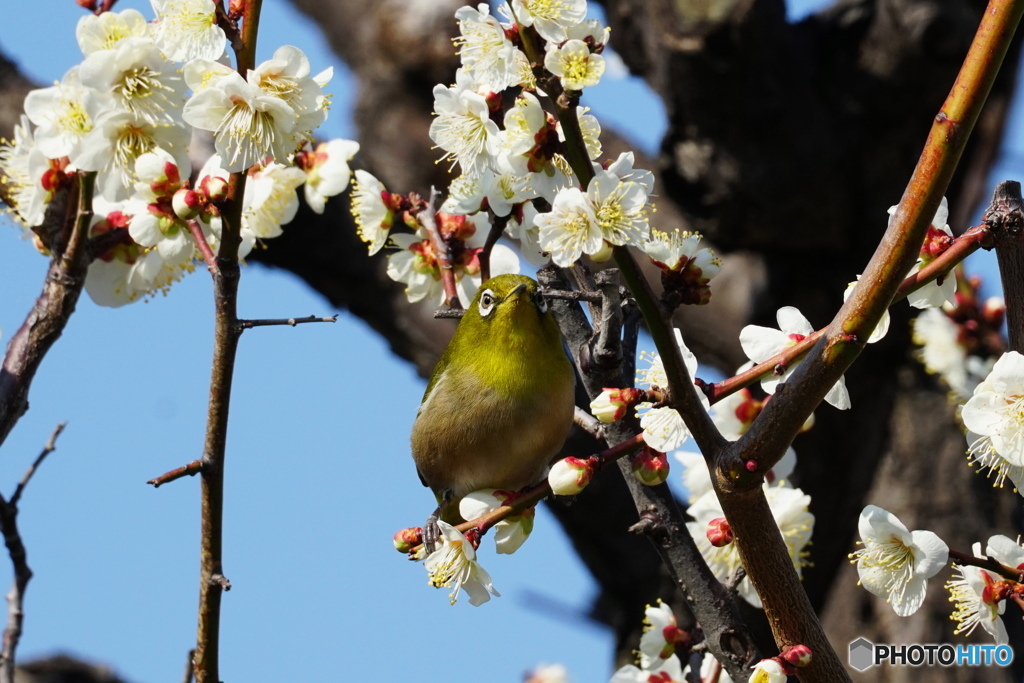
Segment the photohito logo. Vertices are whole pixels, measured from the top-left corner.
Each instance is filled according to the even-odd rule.
[[[875,644],[862,637],[849,644],[849,665],[857,671],[862,672],[875,665],[884,664],[895,666],[1007,666],[1013,661],[1014,655],[1013,651],[1008,645],[948,644]]]

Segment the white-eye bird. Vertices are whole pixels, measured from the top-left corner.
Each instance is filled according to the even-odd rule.
[[[564,351],[561,334],[536,281],[523,275],[499,275],[483,283],[462,318],[454,336],[432,373],[411,433],[411,450],[422,482],[433,490],[439,506],[424,526],[424,541],[429,554],[438,538],[437,518],[458,523],[458,502],[472,491],[490,488],[517,491],[538,481],[565,441],[573,421],[575,374]]]

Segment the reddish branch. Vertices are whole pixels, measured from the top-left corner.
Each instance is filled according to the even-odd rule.
[[[461,309],[462,305],[459,301],[449,245],[442,235],[437,224],[436,215],[436,204],[439,192],[432,186],[429,200],[424,208],[416,213],[416,219],[428,234],[438,265],[445,294],[445,304],[450,308]]]

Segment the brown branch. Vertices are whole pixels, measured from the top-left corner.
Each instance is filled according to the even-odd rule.
[[[203,471],[205,464],[202,460],[195,460],[180,467],[174,469],[146,482],[157,488],[162,485],[182,478],[186,476],[193,476]]]
[[[217,272],[219,268],[216,258],[209,244],[206,239],[198,220],[193,219],[188,221],[189,229],[194,241],[211,273]]]
[[[446,308],[436,309],[433,314],[434,319],[461,319],[465,314],[465,309],[461,308]]]
[[[948,249],[917,272],[905,278],[893,299],[895,303],[932,281],[945,276],[971,254],[981,248],[991,247],[993,240],[992,229],[983,224],[971,228],[955,239]],[[828,328],[823,327],[769,359],[721,382],[703,385],[703,389],[712,404],[774,372],[778,369],[784,372],[786,368],[800,360],[825,333]]]
[[[60,336],[74,310],[83,287],[88,265],[86,244],[88,227],[92,217],[91,204],[96,173],[84,173],[77,176],[78,182],[72,184],[72,191],[68,201],[68,215],[64,217],[64,224],[69,228],[55,231],[68,236],[68,240],[55,246],[42,291],[22,325],[9,342],[0,372],[0,445],[4,442],[13,427],[28,408],[27,396],[34,375],[46,354]]]
[[[578,406],[574,409],[573,421],[575,425],[589,434],[594,438],[600,440],[605,438],[603,425],[594,417]]]
[[[188,653],[185,671],[182,679],[182,683],[192,683],[194,676],[194,657],[195,649],[188,651]]]
[[[951,549],[949,551],[949,558],[958,564],[968,566],[972,566],[991,571],[999,575],[1008,580],[1020,583],[1024,580],[1024,572],[1017,568],[1014,568],[1004,565],[990,555],[983,558]]]
[[[504,231],[510,216],[505,216],[499,217],[490,212],[492,223],[484,245],[479,257],[482,282],[485,282],[490,279],[490,257],[494,246]]]
[[[430,197],[425,208],[416,214],[417,220],[429,235],[437,260],[445,295],[445,304],[451,308],[462,308],[461,302],[459,302],[449,245],[438,229],[436,218],[436,204],[439,194],[436,188],[432,187]]]
[[[1005,301],[1008,332],[1009,348],[1018,352],[1024,352],[1024,242],[1020,239],[1024,220],[1020,183],[1013,181],[1000,182],[995,191],[991,203],[985,214],[985,220],[994,226],[1009,239],[999,239],[995,248]]]
[[[35,472],[46,457],[56,449],[56,442],[67,423],[59,423],[39,455],[23,476],[10,500],[5,500],[0,494],[0,526],[13,568],[14,576],[12,586],[6,597],[8,608],[7,621],[3,632],[2,645],[0,652],[0,683],[15,683],[15,674],[16,652],[22,633],[24,615],[23,606],[25,592],[33,574],[27,562],[27,552],[17,526],[18,503],[25,488]]]
[[[332,323],[337,322],[337,315],[326,317],[319,317],[311,315],[303,318],[271,319],[238,319],[237,324],[239,329],[243,330],[261,326],[275,326],[282,325],[295,326],[303,323],[326,322]]]

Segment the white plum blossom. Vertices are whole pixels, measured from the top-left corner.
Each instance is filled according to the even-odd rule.
[[[500,132],[502,149],[504,155],[513,156],[525,155],[531,151],[537,143],[537,136],[548,123],[547,115],[536,96],[528,91],[523,91],[516,99],[513,106],[506,110],[503,120],[504,129]]]
[[[135,162],[140,156],[157,148],[167,151],[175,160],[179,168],[189,168],[188,145],[191,135],[183,125],[154,124],[138,118],[126,111],[115,111],[104,116],[83,140],[79,154],[71,160],[82,170],[99,172],[96,186],[99,193],[114,202],[127,198],[135,180]]]
[[[186,63],[182,70],[183,77],[187,86],[195,93],[217,84],[221,78],[237,73],[237,71],[227,64],[207,59],[197,58]]]
[[[242,220],[258,239],[267,239],[279,236],[282,232],[282,225],[289,223],[295,217],[299,204],[296,190],[306,180],[305,172],[298,168],[272,162],[261,169],[250,174],[243,203]]]
[[[559,46],[549,42],[544,63],[546,68],[553,74],[557,76],[565,89],[578,91],[598,84],[605,70],[605,60],[600,54],[592,53],[586,43],[578,39],[570,39]]]
[[[795,307],[782,307],[776,313],[780,330],[754,325],[747,325],[740,332],[740,342],[744,353],[755,363],[765,362],[790,346],[801,341],[815,331],[804,316]],[[845,385],[845,377],[841,377],[823,398],[826,402],[841,410],[848,409],[850,405],[850,398]],[[769,394],[774,394],[776,387],[787,380],[800,362],[790,365],[782,375],[770,375],[761,379],[762,389]]]
[[[950,601],[954,603],[954,610],[950,618],[958,623],[954,633],[970,635],[979,624],[992,636],[996,644],[1008,644],[1009,640],[1007,630],[1000,616],[1005,611],[1006,601],[996,599],[990,587],[1002,578],[987,570],[969,565],[954,564],[954,570],[959,575],[945,584],[946,589],[950,591]],[[992,550],[1004,550],[999,542],[994,549],[991,542],[998,537],[992,537],[986,552],[1002,562]],[[983,557],[981,543],[975,543],[971,548],[975,557]]]
[[[490,118],[488,105],[484,96],[471,89],[467,79],[460,70],[457,76],[457,85],[450,87],[438,83],[433,89],[435,118],[430,125],[429,136],[445,153],[441,159],[453,159],[459,163],[463,173],[477,176],[493,166],[501,144],[499,127]]]
[[[587,5],[586,0],[512,0],[511,5],[516,21],[523,26],[533,26],[544,39],[550,42],[558,43],[567,40],[566,29],[581,23],[586,17]]]
[[[945,303],[955,303],[956,279],[954,272],[950,271],[943,279],[941,283],[934,280],[908,295],[907,300],[912,307],[919,308],[941,307]],[[948,215],[948,202],[944,196],[931,222],[925,242],[926,247],[935,236],[953,237],[952,232],[947,223]],[[930,257],[922,250],[922,254],[911,269],[909,274],[913,274],[934,257]],[[890,225],[895,214],[897,206],[893,206],[888,209]]]
[[[296,148],[294,135],[298,120],[296,113],[282,98],[270,94],[243,79],[238,73],[233,72],[211,82],[209,87],[194,93],[184,106],[183,120],[197,129],[214,131],[216,149],[226,170],[230,172],[242,171],[264,160],[268,156],[283,162]]]
[[[583,41],[590,39],[595,49],[595,52],[601,52],[608,42],[610,35],[610,29],[602,25],[600,21],[596,19],[591,19],[567,28],[566,32],[568,40],[577,39]]]
[[[644,628],[639,647],[640,666],[644,669],[656,668],[661,665],[662,661],[674,656],[677,645],[688,640],[688,635],[679,627],[671,607],[660,600],[654,605],[647,605],[645,611]]]
[[[449,588],[453,591],[449,594],[451,604],[455,604],[459,594],[463,589],[469,596],[470,605],[478,606],[489,600],[491,595],[500,596],[493,586],[489,575],[476,560],[476,552],[472,545],[461,532],[442,520],[438,522],[441,534],[442,545],[424,560],[424,566],[428,572],[428,581],[431,586]]]
[[[129,224],[129,232],[133,240],[142,247],[154,247],[159,251],[164,263],[170,267],[183,265],[193,257],[195,246],[187,223],[175,214],[171,205],[173,195],[182,185],[179,169],[173,157],[160,148],[140,156],[135,163],[136,182],[135,193],[129,206],[133,214]]]
[[[568,671],[564,665],[560,664],[542,664],[534,669],[522,683],[569,683]]]
[[[690,433],[682,418],[676,410],[667,406],[655,408],[650,403],[642,403],[638,406],[644,442],[654,450],[664,453],[677,449],[689,438]],[[637,383],[648,388],[658,387],[667,388],[668,378],[662,357],[658,354],[643,354],[650,362],[649,368],[639,370]],[[691,377],[696,377],[698,365],[696,357],[686,346],[679,330],[674,328],[675,340],[687,369]],[[697,393],[705,410],[709,409],[708,398],[701,392]]]
[[[538,214],[534,220],[539,229],[539,242],[542,249],[550,254],[555,264],[568,268],[585,253],[589,254],[599,251],[602,247],[604,239],[592,206],[586,195],[579,188],[571,187],[559,191],[555,198],[550,212]]]
[[[613,245],[641,245],[649,237],[649,228],[647,216],[647,194],[643,186],[633,181],[622,181],[613,172],[603,171],[596,174],[588,186],[587,193],[604,240]]]
[[[83,85],[112,94],[117,105],[134,116],[152,124],[164,122],[171,123],[180,120],[181,112],[185,99],[185,85],[177,65],[164,58],[157,47],[148,38],[130,37],[122,40],[114,48],[95,52],[87,57],[80,67],[80,77]]]
[[[851,559],[856,561],[859,581],[870,593],[885,598],[898,616],[905,617],[915,613],[923,604],[927,587],[927,581],[944,567],[948,559],[948,547],[935,533],[925,530],[910,531],[895,515],[877,506],[867,505],[859,517],[858,528],[863,547],[850,555]]]
[[[520,205],[520,211],[514,212],[511,216],[505,232],[513,239],[519,240],[521,256],[531,265],[538,268],[545,266],[551,261],[551,255],[540,246],[540,230],[535,220],[539,213],[531,201]]]
[[[480,3],[475,9],[467,5],[457,10],[454,17],[458,20],[460,35],[454,41],[459,50],[459,54],[463,68],[469,78],[474,90],[482,91],[501,92],[518,81],[516,53],[519,52],[505,33],[505,28],[498,19],[490,14],[489,7],[486,3]]]
[[[53,86],[29,91],[24,104],[26,116],[37,127],[34,134],[36,146],[49,160],[66,156],[71,157],[73,161],[80,149],[84,138],[94,127],[98,118],[112,107],[113,102],[110,96],[82,85],[79,74],[79,67],[75,66],[66,73],[61,81]]]
[[[805,548],[813,534],[814,516],[808,510],[810,496],[795,488],[780,484],[770,486],[766,484],[763,488],[768,503],[798,574],[807,563]],[[729,580],[741,565],[739,554],[735,542],[719,547],[712,546],[706,535],[708,524],[713,520],[725,516],[715,492],[711,491],[698,498],[687,511],[696,521],[687,523],[687,528],[712,572],[723,582]],[[761,608],[761,601],[747,576],[738,584],[738,594],[753,606]]]
[[[966,349],[959,342],[960,329],[957,325],[942,308],[925,308],[912,322],[912,341],[921,347],[915,354],[929,373],[936,374],[944,381],[955,394],[964,399],[968,399],[979,382],[968,373]]]
[[[216,60],[224,53],[226,46],[226,36],[223,30],[217,25],[216,6],[213,0],[150,0],[156,16],[151,33],[156,44],[169,59],[176,62],[185,62],[197,58]]]
[[[335,139],[328,142],[319,144],[314,150],[302,153],[303,162],[301,167],[306,173],[304,191],[306,202],[319,215],[324,212],[327,198],[338,195],[348,187],[351,171],[348,163],[359,150],[360,146],[358,142],[342,139]]]
[[[526,541],[533,529],[535,513],[535,508],[531,507],[517,514],[509,516],[497,523],[493,529],[496,551],[500,554],[513,554]],[[488,489],[470,493],[459,502],[459,513],[465,520],[473,520],[509,503],[513,496],[506,491]]]
[[[890,315],[887,309],[882,315],[873,331],[869,336],[867,343],[875,343],[883,338],[887,334],[890,324]],[[843,293],[844,302],[848,300],[860,279],[861,275],[858,275],[855,281],[849,283],[847,288]]]
[[[140,11],[133,9],[127,9],[120,12],[107,11],[100,14],[87,14],[80,19],[76,28],[76,39],[83,54],[87,57],[96,52],[115,48],[122,40],[132,37],[147,37],[149,29],[147,23]]]
[[[659,661],[656,667],[649,669],[638,667],[634,665],[626,665],[617,670],[608,683],[685,683],[684,670],[678,656],[674,655]]]
[[[46,207],[53,195],[42,186],[43,176],[50,168],[49,160],[37,148],[28,117],[23,114],[20,118],[20,123],[15,125],[13,141],[0,140],[0,181],[8,190],[13,210],[25,228],[39,225],[43,222]]]
[[[601,127],[597,118],[589,113],[589,109],[581,106],[577,107],[577,115],[580,126],[581,134],[591,160],[597,159],[602,154],[602,146],[600,140]],[[564,142],[565,138],[564,132],[560,125],[558,128],[559,139]]]
[[[309,60],[302,50],[294,46],[286,45],[277,49],[271,58],[247,73],[247,81],[269,95],[279,98],[290,107],[297,117],[291,136],[290,151],[294,151],[312,136],[312,132],[326,120],[328,99],[322,90],[333,74],[332,68],[312,78]],[[281,162],[285,161],[284,157],[275,155],[275,159]]]
[[[89,265],[84,287],[85,291],[96,304],[108,307],[120,307],[135,300],[140,295],[129,283],[130,273],[144,250],[129,240],[112,247],[97,256]],[[93,215],[89,236],[94,237],[118,228],[127,228],[131,217],[125,202],[115,203],[109,202],[101,197],[93,197]]]
[[[634,168],[635,160],[635,154],[631,151],[620,153],[620,154],[605,170],[613,173],[622,180],[627,181],[634,181],[642,186],[648,195],[652,195],[654,190],[655,178],[652,172],[648,170]],[[601,170],[599,166],[595,164],[595,171]],[[685,234],[698,234],[696,233],[682,233]]]
[[[1002,485],[1004,478],[1010,478],[1018,490],[1024,488],[1024,355],[1010,350],[998,359],[986,379],[975,388],[973,395],[962,408],[961,416],[965,426],[974,437],[970,442],[969,454],[972,460],[996,475],[996,486]]]
[[[753,671],[748,683],[786,683],[789,678],[778,661],[771,659],[764,659],[759,662],[753,667]]]
[[[361,240],[367,243],[370,256],[376,253],[386,244],[394,217],[393,213],[382,197],[388,194],[383,185],[378,179],[368,172],[359,169],[354,172],[355,178],[351,195],[351,212],[356,223],[357,233]]]

